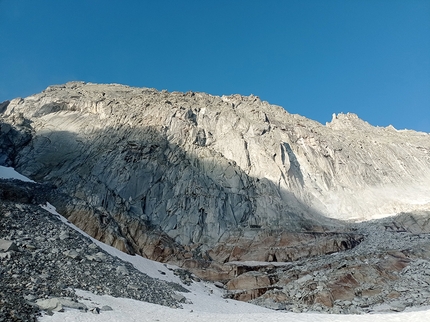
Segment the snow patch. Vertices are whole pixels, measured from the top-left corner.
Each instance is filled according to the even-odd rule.
[[[12,167],[8,167],[0,166],[0,178],[5,179],[17,179],[26,182],[31,182],[35,183],[36,182],[22,175],[16,171]]]

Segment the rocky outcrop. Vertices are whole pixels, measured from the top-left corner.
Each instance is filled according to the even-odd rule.
[[[228,263],[234,267],[235,276],[226,283],[225,287],[228,291],[228,297],[248,301],[274,309],[301,312],[308,310],[335,313],[363,313],[383,311],[402,311],[408,307],[415,307],[430,304],[430,290],[429,285],[430,263],[429,259],[430,237],[425,226],[419,229],[415,225],[412,233],[402,228],[393,231],[392,226],[400,226],[399,222],[412,221],[429,221],[430,212],[404,214],[391,218],[357,224],[353,227],[364,235],[364,240],[355,248],[330,255],[308,258],[286,263],[254,262],[238,262]]]
[[[208,251],[208,254],[212,260],[222,263],[234,261],[257,261],[280,262],[295,261],[301,258],[305,258],[325,254],[329,254],[353,248],[361,242],[363,238],[361,234],[326,232],[310,232],[304,233],[290,232],[282,230],[271,230],[258,232],[247,231],[235,234],[241,236],[218,243],[216,247]]]
[[[18,152],[3,151],[4,158],[10,159],[18,170],[36,181],[53,183],[68,195],[81,201],[78,205],[55,204],[76,224],[109,243],[117,244],[116,237],[123,237],[133,245],[133,250],[151,257],[151,250],[140,251],[142,237],[137,233],[149,225],[169,239],[182,245],[203,245],[204,252],[219,242],[228,241],[232,230],[252,228],[271,229],[275,227],[290,232],[338,230],[341,224],[327,217],[342,219],[358,218],[365,219],[374,214],[398,212],[411,209],[428,202],[430,170],[430,140],[428,134],[373,127],[352,114],[338,115],[326,126],[299,116],[289,114],[281,108],[261,101],[257,96],[244,97],[238,95],[218,97],[200,93],[179,93],[112,85],[75,83],[51,87],[39,94],[23,99],[14,99],[2,107],[2,123],[20,131],[31,128],[32,140],[20,140]],[[98,223],[107,222],[122,228],[105,236]],[[169,256],[170,242],[160,242],[169,249],[162,257]],[[117,247],[130,251],[122,240]],[[127,231],[128,220],[137,228]]]
[[[7,122],[2,122],[0,119],[0,164],[8,166],[12,165],[19,150],[23,148],[27,144],[28,144],[32,137],[31,134],[31,128],[28,121],[24,120],[23,115],[19,113],[16,115],[14,115],[8,118]],[[5,103],[0,104],[0,113],[4,112],[9,103],[8,101],[6,105]]]
[[[233,293],[232,297],[256,302],[269,307],[299,310],[327,307],[332,311],[350,312],[348,303],[366,297],[363,306],[374,305],[384,296],[400,301],[403,295],[393,284],[405,270],[427,255],[426,245],[411,253],[405,245],[417,246],[407,240],[392,248],[389,255],[373,251],[393,238],[372,243],[371,228],[352,227],[346,220],[366,220],[402,212],[425,213],[422,217],[406,213],[384,223],[383,233],[410,236],[430,231],[426,211],[430,206],[430,134],[374,127],[352,114],[334,115],[332,121],[325,125],[289,113],[254,96],[233,95],[220,97],[194,92],[181,93],[114,85],[103,85],[75,82],[48,88],[41,93],[22,99],[16,99],[0,104],[0,164],[11,166],[42,185],[28,183],[15,187],[10,181],[0,182],[0,197],[9,201],[34,204],[48,201],[72,222],[92,236],[123,251],[161,261],[175,263],[205,279],[221,281]],[[240,262],[261,261],[269,263],[257,270]],[[364,244],[370,245],[365,253],[353,253]],[[343,261],[345,266],[333,267],[336,261]],[[75,253],[67,253],[72,260]],[[366,265],[371,258],[374,264]],[[287,306],[293,300],[294,307]]]

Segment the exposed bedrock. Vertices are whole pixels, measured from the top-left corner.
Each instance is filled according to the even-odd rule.
[[[1,151],[3,164],[12,165],[19,171],[37,182],[50,183],[69,198],[50,201],[71,221],[90,234],[125,251],[164,261],[184,260],[189,258],[221,261],[256,257],[267,260],[289,260],[347,249],[359,243],[361,236],[350,233],[339,219],[367,219],[375,216],[426,207],[429,201],[430,157],[429,134],[373,127],[352,114],[339,114],[325,126],[297,115],[290,114],[280,107],[263,102],[258,97],[237,95],[218,97],[200,93],[181,93],[114,85],[100,85],[75,82],[48,88],[41,93],[22,99],[15,99],[0,105],[2,140],[9,142]]]

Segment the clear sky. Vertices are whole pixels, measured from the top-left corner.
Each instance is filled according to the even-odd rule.
[[[352,112],[373,125],[386,126],[390,124],[399,129],[406,128],[430,132],[430,0],[301,0],[297,1],[249,0],[185,0],[157,1],[133,0],[0,0],[0,101],[17,97],[23,97],[39,92],[48,86],[74,80],[102,83],[115,83],[175,91],[201,91],[216,95],[239,93],[245,95],[254,94],[270,103],[280,105],[291,113],[297,113],[323,123],[330,121],[332,113]]]

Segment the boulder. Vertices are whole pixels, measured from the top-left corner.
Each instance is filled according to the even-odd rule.
[[[87,310],[87,306],[81,303],[77,302],[74,301],[68,298],[51,298],[49,299],[40,299],[35,302],[38,307],[43,310],[50,311],[54,311],[61,312],[66,308],[76,309],[83,310]]]
[[[5,252],[14,251],[18,251],[18,247],[17,246],[13,241],[2,239],[0,239],[0,251]]]
[[[266,288],[273,284],[272,283],[269,277],[265,274],[258,272],[248,272],[230,280],[226,285],[226,289],[231,290],[249,290],[251,289]]]

